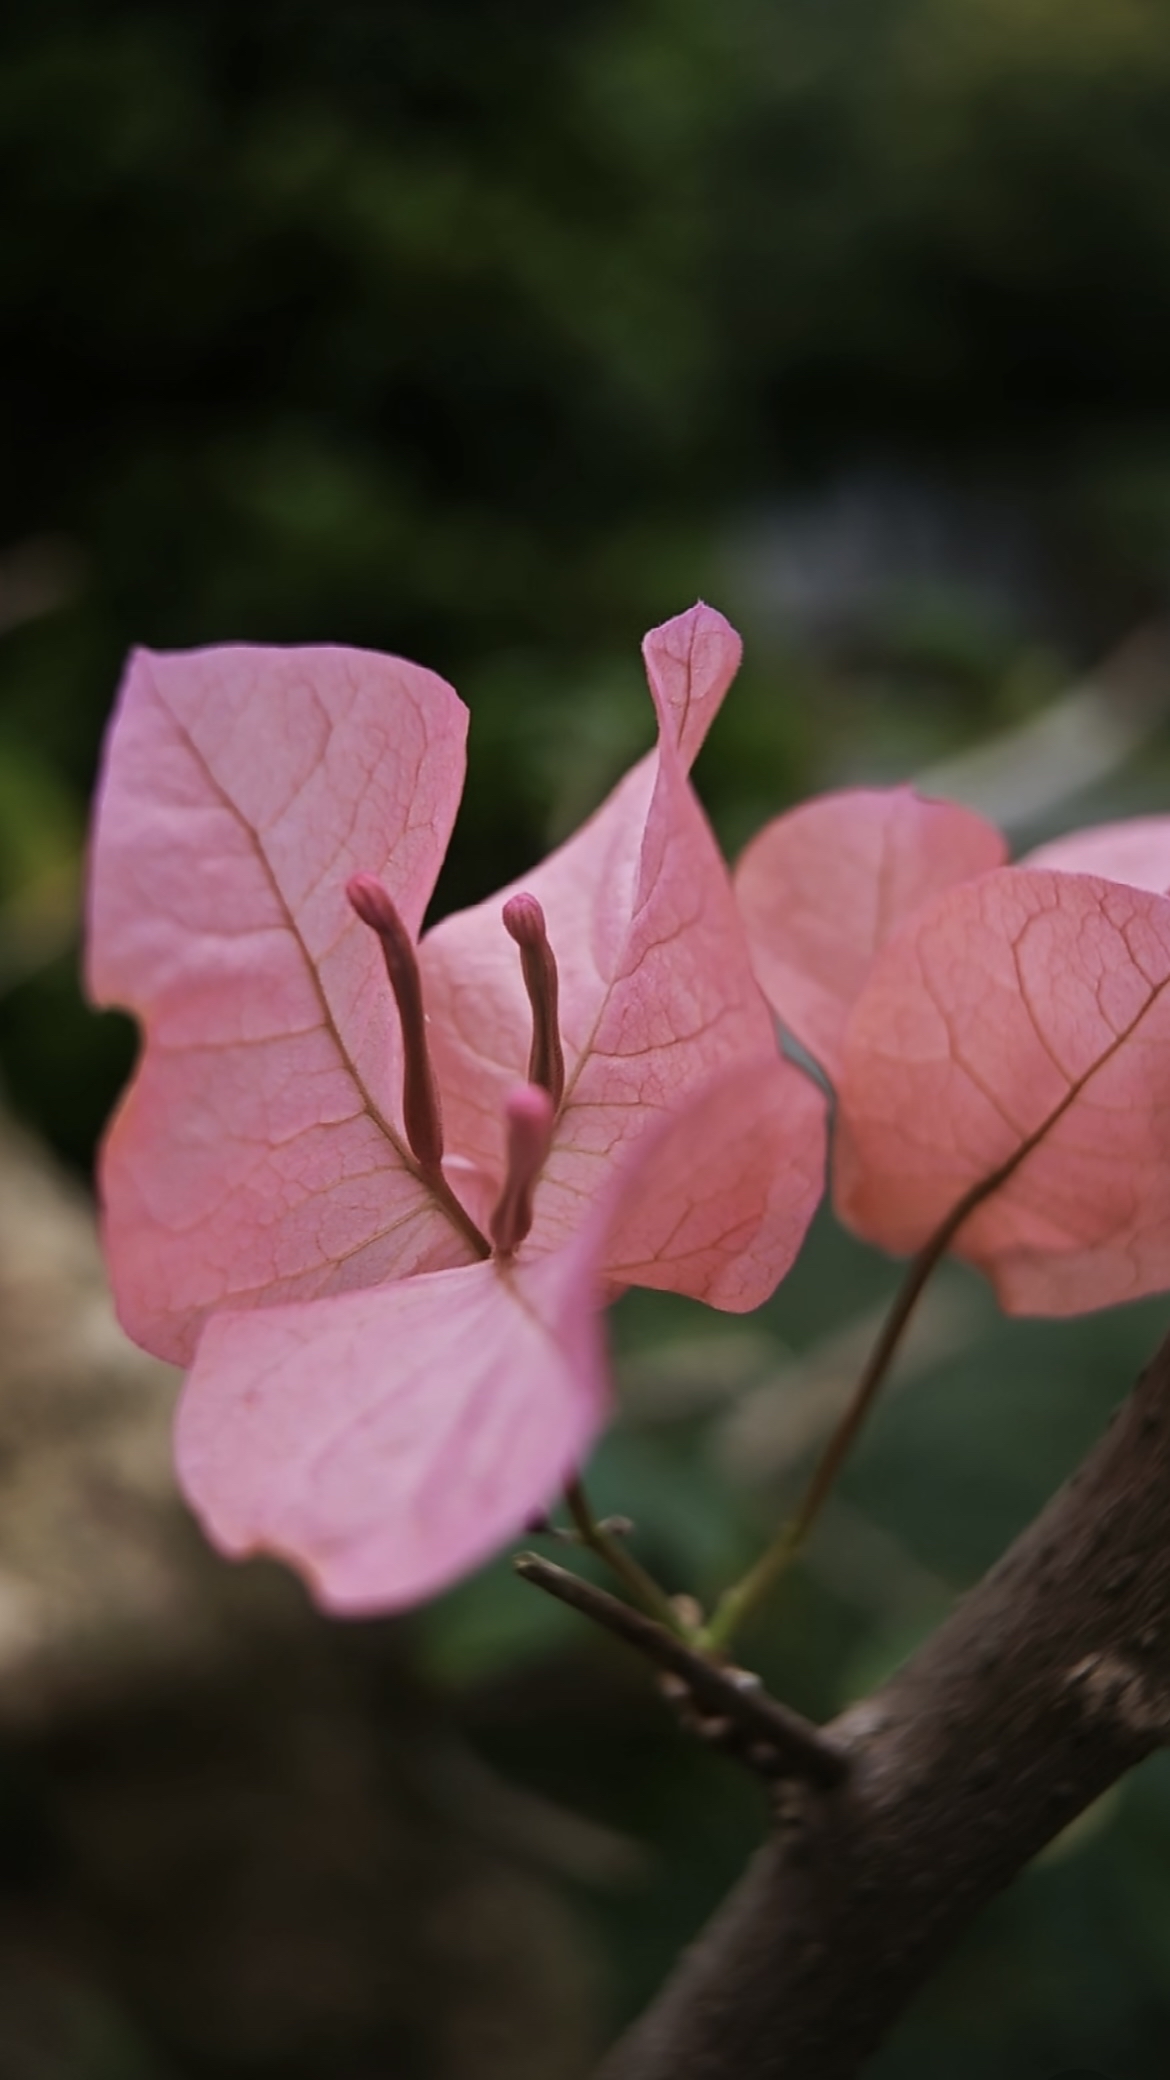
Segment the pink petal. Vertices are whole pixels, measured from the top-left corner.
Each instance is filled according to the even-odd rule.
[[[1007,854],[1002,835],[974,813],[955,804],[924,799],[907,786],[882,790],[852,789],[813,799],[769,823],[745,850],[736,869],[735,888],[760,986],[779,1017],[835,1081],[840,1072],[842,1040],[849,1011],[865,983],[876,954],[912,912],[943,889],[1001,865]]]
[[[688,769],[692,764],[741,664],[742,640],[721,614],[702,603],[648,633],[642,645],[645,668],[662,730],[668,729]]]
[[[1022,866],[1096,875],[1161,894],[1170,893],[1170,817],[1153,816],[1122,821],[1078,830],[1038,848],[1019,862]]]
[[[501,1177],[504,1095],[525,1072],[532,1023],[516,950],[501,924],[503,904],[515,890],[528,889],[543,907],[558,966],[567,1081],[549,1162],[537,1193],[533,1244],[555,1248],[573,1232],[613,1169],[656,1122],[687,1110],[695,1095],[718,1070],[776,1053],[771,1020],[754,980],[725,865],[687,780],[687,764],[721,698],[738,654],[738,640],[720,616],[699,607],[647,638],[647,656],[660,724],[659,749],[631,772],[587,825],[531,874],[477,908],[446,920],[422,942],[421,956],[450,1148],[482,1176]],[[715,1286],[713,1265],[683,1251],[668,1274],[665,1255],[654,1280],[684,1291]],[[643,1256],[634,1234],[615,1243],[620,1258]],[[778,1245],[772,1286],[786,1258]]]
[[[687,1119],[667,1118],[645,1136],[566,1247],[551,1253],[439,1272],[380,1289],[210,1319],[180,1403],[176,1445],[181,1484],[217,1546],[235,1557],[260,1550],[282,1557],[305,1573],[318,1600],[336,1611],[396,1610],[439,1590],[522,1530],[579,1468],[608,1410],[601,1305],[605,1276],[674,1285],[662,1266],[686,1260],[696,1290],[709,1280],[721,1305],[750,1306],[766,1292],[775,1244],[762,1250],[755,1238],[770,1222],[792,1255],[819,1194],[823,1111],[818,1093],[774,1055],[707,1085]],[[648,1255],[640,1262],[615,1262],[614,1237],[640,1237]],[[804,1158],[779,1156],[772,1126],[782,1127]],[[732,1259],[741,1266],[738,1288],[727,1277]]]
[[[659,1128],[643,1161],[639,1149],[621,1204],[615,1209],[614,1230],[604,1260],[614,1283],[681,1291],[728,1311],[743,1312],[759,1307],[792,1265],[825,1188],[825,1102],[815,1085],[773,1049],[763,1058],[719,1070],[684,1111]]]
[[[449,1160],[481,1172],[489,1198],[498,1189],[504,1164],[503,1107],[507,1091],[527,1074],[532,1014],[522,981],[519,954],[503,925],[503,906],[513,893],[532,891],[544,909],[560,975],[560,1022],[569,1076],[585,1053],[621,951],[623,922],[631,907],[638,856],[658,764],[653,754],[630,771],[594,817],[538,867],[478,905],[443,919],[422,941],[419,954],[429,1016],[432,1055],[441,1088]]]
[[[467,1236],[421,1185],[400,1138],[400,1035],[376,942],[347,906],[344,883],[358,869],[384,878],[411,930],[416,930],[442,858],[462,785],[465,709],[447,685],[416,666],[355,651],[232,648],[131,660],[107,743],[94,830],[88,979],[96,1000],[132,1008],[146,1027],[146,1052],[105,1145],[102,1169],[106,1245],[122,1320],[134,1338],[166,1358],[188,1358],[207,1310],[331,1292],[468,1259]]]
[[[211,1319],[179,1405],[176,1457],[183,1486],[215,1544],[233,1556],[263,1551],[285,1558],[306,1575],[318,1601],[338,1612],[394,1611],[434,1593],[487,1557],[547,1507],[580,1464],[605,1417],[608,1396],[596,1288],[597,1223],[568,1250],[502,1271],[495,1261],[423,1276],[388,1288]]]
[[[1008,868],[943,894],[879,955],[850,1023],[845,1045],[834,1188],[841,1216],[868,1238],[898,1252],[918,1249],[968,1190],[1003,1169],[1005,1179],[963,1224],[955,1248],[990,1276],[1004,1305],[1013,1313],[1074,1314],[1170,1287],[1170,899],[1087,876]]]

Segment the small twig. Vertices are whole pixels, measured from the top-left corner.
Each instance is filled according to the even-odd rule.
[[[1007,1160],[963,1194],[908,1266],[850,1401],[819,1457],[793,1518],[780,1531],[749,1572],[722,1596],[700,1637],[702,1646],[718,1650],[726,1649],[735,1631],[754,1613],[798,1557],[878,1396],[926,1285],[968,1217],[1010,1177],[1068,1102],[1066,1097],[1057,1111],[1016,1148]]]
[[[615,1539],[604,1522],[596,1520],[581,1478],[567,1482],[564,1492],[565,1502],[580,1541],[610,1568],[638,1604],[658,1623],[685,1639],[688,1635],[688,1628],[667,1594],[622,1542],[625,1530]]]
[[[681,1683],[704,1716],[731,1721],[743,1738],[743,1757],[762,1774],[772,1777],[792,1777],[827,1788],[843,1780],[847,1766],[845,1752],[818,1728],[768,1695],[753,1674],[722,1667],[690,1648],[672,1632],[600,1588],[537,1554],[521,1553],[513,1563],[519,1575],[615,1634]]]

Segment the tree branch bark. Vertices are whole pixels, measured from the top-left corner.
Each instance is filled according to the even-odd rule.
[[[516,1573],[622,1638],[678,1684],[680,1696],[707,1718],[709,1726],[721,1728],[718,1744],[766,1778],[804,1779],[823,1785],[839,1783],[845,1772],[845,1758],[821,1729],[766,1694],[758,1677],[746,1671],[718,1666],[651,1619],[590,1583],[534,1553],[521,1553],[514,1562]]]
[[[605,2061],[597,2080],[850,2080],[976,1913],[1051,1839],[1128,1769],[1170,1738],[1170,1338],[1082,1467],[917,1655],[871,1698],[849,1709],[825,1731],[850,1756],[848,1777],[834,1789],[791,1783],[780,1794],[775,1833],[651,2008]]]

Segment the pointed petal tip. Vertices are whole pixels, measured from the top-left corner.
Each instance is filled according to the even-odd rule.
[[[642,645],[643,658],[663,737],[676,743],[687,765],[694,759],[731,683],[740,667],[743,646],[739,635],[721,613],[700,601],[683,613],[647,632]]]
[[[664,649],[677,650],[681,641],[693,641],[702,635],[728,639],[738,648],[742,648],[741,639],[725,615],[700,598],[690,607],[648,631],[643,640],[643,651]]]

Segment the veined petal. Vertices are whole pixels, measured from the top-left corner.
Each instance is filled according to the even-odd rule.
[[[443,921],[423,942],[421,953],[450,1148],[483,1175],[502,1175],[502,1123],[505,1092],[526,1072],[531,1020],[516,953],[501,924],[503,902],[523,888],[539,899],[558,964],[566,1082],[549,1159],[537,1193],[531,1247],[555,1248],[573,1233],[640,1137],[671,1116],[685,1114],[695,1094],[722,1067],[775,1052],[771,1020],[753,975],[726,868],[686,774],[739,659],[738,639],[720,615],[700,606],[647,637],[646,658],[659,721],[659,749],[632,771],[582,831],[531,873],[487,903]],[[691,1292],[685,1251],[660,1281]]]
[[[411,931],[416,931],[445,849],[463,781],[466,711],[448,685],[412,664],[345,649],[267,650],[239,647],[131,660],[107,742],[92,845],[88,972],[94,998],[133,1009],[144,1025],[145,1052],[104,1146],[101,1177],[107,1255],[122,1323],[149,1350],[184,1363],[208,1311],[326,1293],[463,1261],[473,1254],[465,1232],[420,1181],[400,1133],[401,1039],[376,946],[345,901],[346,878],[362,869],[385,878]]]
[[[1087,875],[1008,867],[947,892],[914,919],[880,955],[847,1029],[835,1148],[834,1195],[842,1217],[867,1238],[898,1252],[917,1250],[970,1191],[991,1187],[957,1232],[955,1251],[986,1272],[1008,1312],[1071,1315],[1170,1288],[1170,898]]]
[[[906,786],[887,789],[850,789],[812,799],[770,822],[745,850],[735,871],[735,888],[757,978],[778,1017],[835,1081],[840,1073],[842,1040],[849,1013],[881,948],[914,911],[942,889],[1004,864],[1007,849],[1001,833],[973,812],[952,803],[928,800]]]
[[[824,1096],[809,1079],[772,1049],[763,1057],[719,1069],[697,1093],[685,1112],[670,1118],[634,1155],[632,1171],[616,1209],[605,1257],[605,1266],[614,1283],[680,1291],[727,1311],[744,1313],[761,1305],[792,1266],[825,1187],[826,1111]]]
[[[419,1277],[399,1285],[210,1320],[178,1408],[176,1450],[182,1487],[215,1544],[234,1557],[262,1551],[285,1559],[307,1577],[317,1600],[334,1611],[356,1613],[397,1610],[431,1595],[483,1560],[548,1506],[583,1461],[609,1405],[596,1262],[605,1227],[594,1221],[566,1250],[523,1264],[482,1263]]]
[[[648,633],[642,646],[645,666],[663,737],[674,744],[686,769],[690,769],[742,661],[742,640],[721,614],[702,603]]]

